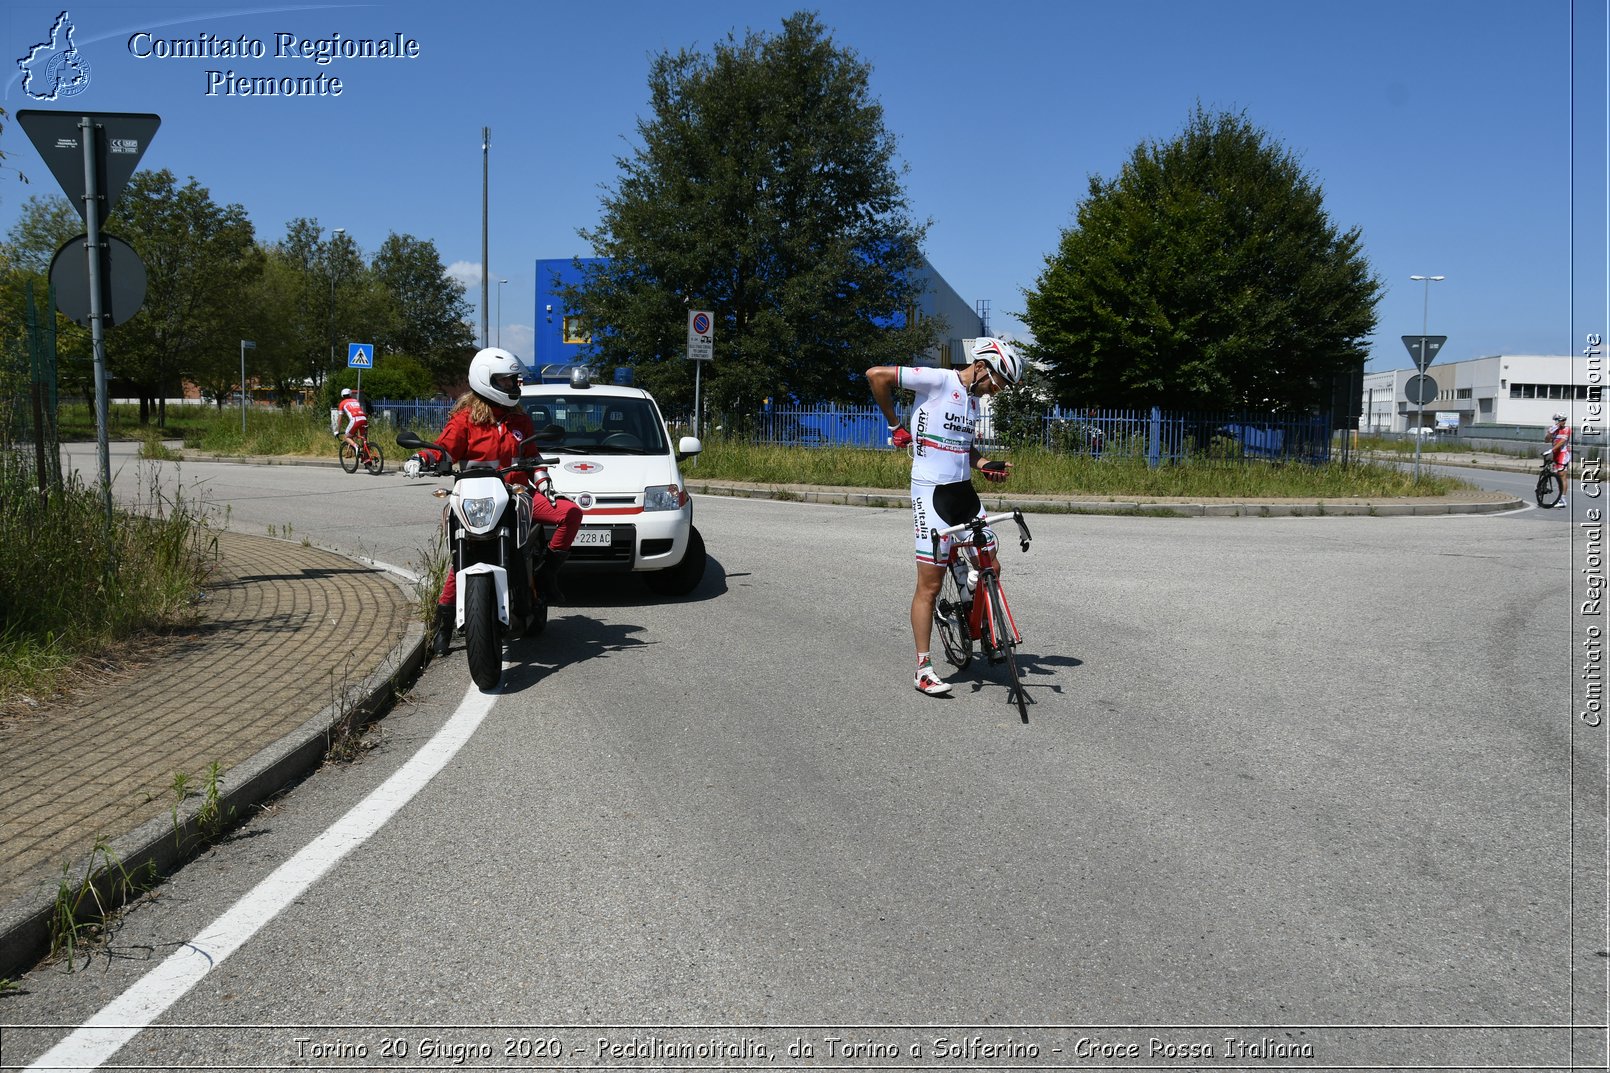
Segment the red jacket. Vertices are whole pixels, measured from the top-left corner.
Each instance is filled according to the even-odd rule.
[[[505,408],[493,406],[493,411],[499,415],[499,422],[493,426],[471,424],[469,408],[461,409],[452,414],[436,443],[443,448],[459,463],[469,460],[494,461],[501,467],[511,465],[520,451],[522,443],[535,437],[535,429],[529,414],[519,408]],[[517,473],[508,475],[509,483],[529,485],[529,474]],[[527,450],[528,455],[538,454],[534,445]]]

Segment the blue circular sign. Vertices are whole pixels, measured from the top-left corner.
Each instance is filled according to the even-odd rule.
[[[709,334],[711,324],[709,316],[702,312],[694,314],[693,323],[693,327],[695,332],[700,335],[704,335]]]

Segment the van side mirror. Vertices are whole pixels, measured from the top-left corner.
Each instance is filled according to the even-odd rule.
[[[702,452],[702,443],[698,438],[690,436],[684,436],[679,441],[676,459],[679,462]]]

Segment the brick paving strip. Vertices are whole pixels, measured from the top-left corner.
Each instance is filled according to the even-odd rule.
[[[194,796],[206,781],[209,765],[219,764],[227,790],[245,805],[270,795],[319,761],[330,726],[356,704],[373,703],[399,673],[413,674],[423,653],[423,636],[410,595],[393,576],[342,555],[288,541],[219,532],[219,560],[207,584],[197,626],[160,642],[147,663],[104,676],[94,686],[25,716],[0,721],[0,976],[16,951],[37,944],[37,927],[27,919],[52,900],[66,864],[76,882],[98,838],[107,838],[125,863],[137,857],[147,842],[171,844],[175,772],[186,773]],[[193,815],[199,799],[192,797],[179,816]]]

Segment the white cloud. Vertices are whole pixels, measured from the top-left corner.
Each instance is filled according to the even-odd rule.
[[[479,288],[482,277],[481,266],[477,263],[457,261],[447,267],[445,271],[448,276],[464,284],[467,290],[476,295],[475,299],[478,303]]]
[[[528,366],[532,365],[534,360],[534,329],[531,325],[506,323],[502,327],[500,336],[495,326],[492,328],[494,341],[501,339],[502,347],[516,355]]]

